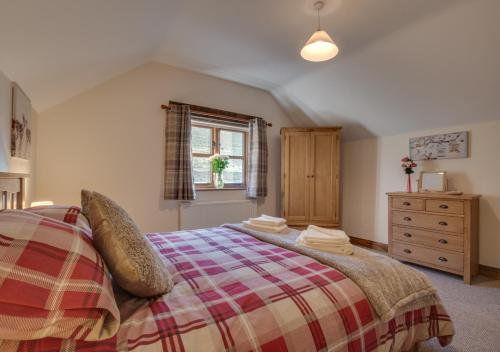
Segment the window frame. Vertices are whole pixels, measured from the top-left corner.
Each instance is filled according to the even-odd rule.
[[[195,190],[242,190],[246,189],[248,174],[247,176],[248,164],[248,128],[232,126],[223,122],[205,122],[195,119],[190,122],[192,127],[211,129],[211,154],[203,153],[198,153],[192,152],[192,157],[209,157],[220,152],[220,132],[225,131],[238,132],[243,134],[243,156],[233,155],[227,155],[229,159],[236,159],[243,160],[242,164],[243,164],[243,183],[225,183],[224,187],[220,189],[216,188],[214,182],[214,174],[211,169],[210,176],[210,183],[195,183]]]

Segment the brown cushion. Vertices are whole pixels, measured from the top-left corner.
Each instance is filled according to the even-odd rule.
[[[141,297],[150,297],[169,292],[173,285],[172,281],[163,261],[147,239],[142,235],[134,222],[122,208],[110,199],[96,192],[91,192],[88,207],[88,212],[92,229],[94,245],[104,259],[116,283],[131,294]]]

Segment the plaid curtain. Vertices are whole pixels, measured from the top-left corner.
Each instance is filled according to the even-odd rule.
[[[190,107],[185,105],[173,105],[173,103],[167,111],[166,126],[165,168],[164,191],[164,199],[173,200],[191,200],[195,199],[195,191],[192,168],[191,139],[191,120]]]
[[[252,198],[267,197],[267,180],[268,158],[267,138],[266,129],[266,122],[260,118],[256,118],[251,120],[249,125],[250,129],[250,135],[249,166],[247,192],[247,197]]]

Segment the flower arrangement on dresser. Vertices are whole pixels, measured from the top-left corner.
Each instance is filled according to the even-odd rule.
[[[408,178],[407,183],[407,192],[412,194],[411,176],[414,172],[413,168],[417,167],[417,164],[412,159],[407,156],[401,159],[402,164],[401,165],[404,171]]]

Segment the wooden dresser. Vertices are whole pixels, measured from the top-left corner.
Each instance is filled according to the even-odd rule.
[[[464,282],[470,284],[472,277],[478,273],[478,241],[479,195],[465,194],[459,196],[435,193],[416,193],[394,192],[388,194],[389,218],[389,231],[388,235],[390,256],[399,260],[411,262],[456,274],[463,276]]]

